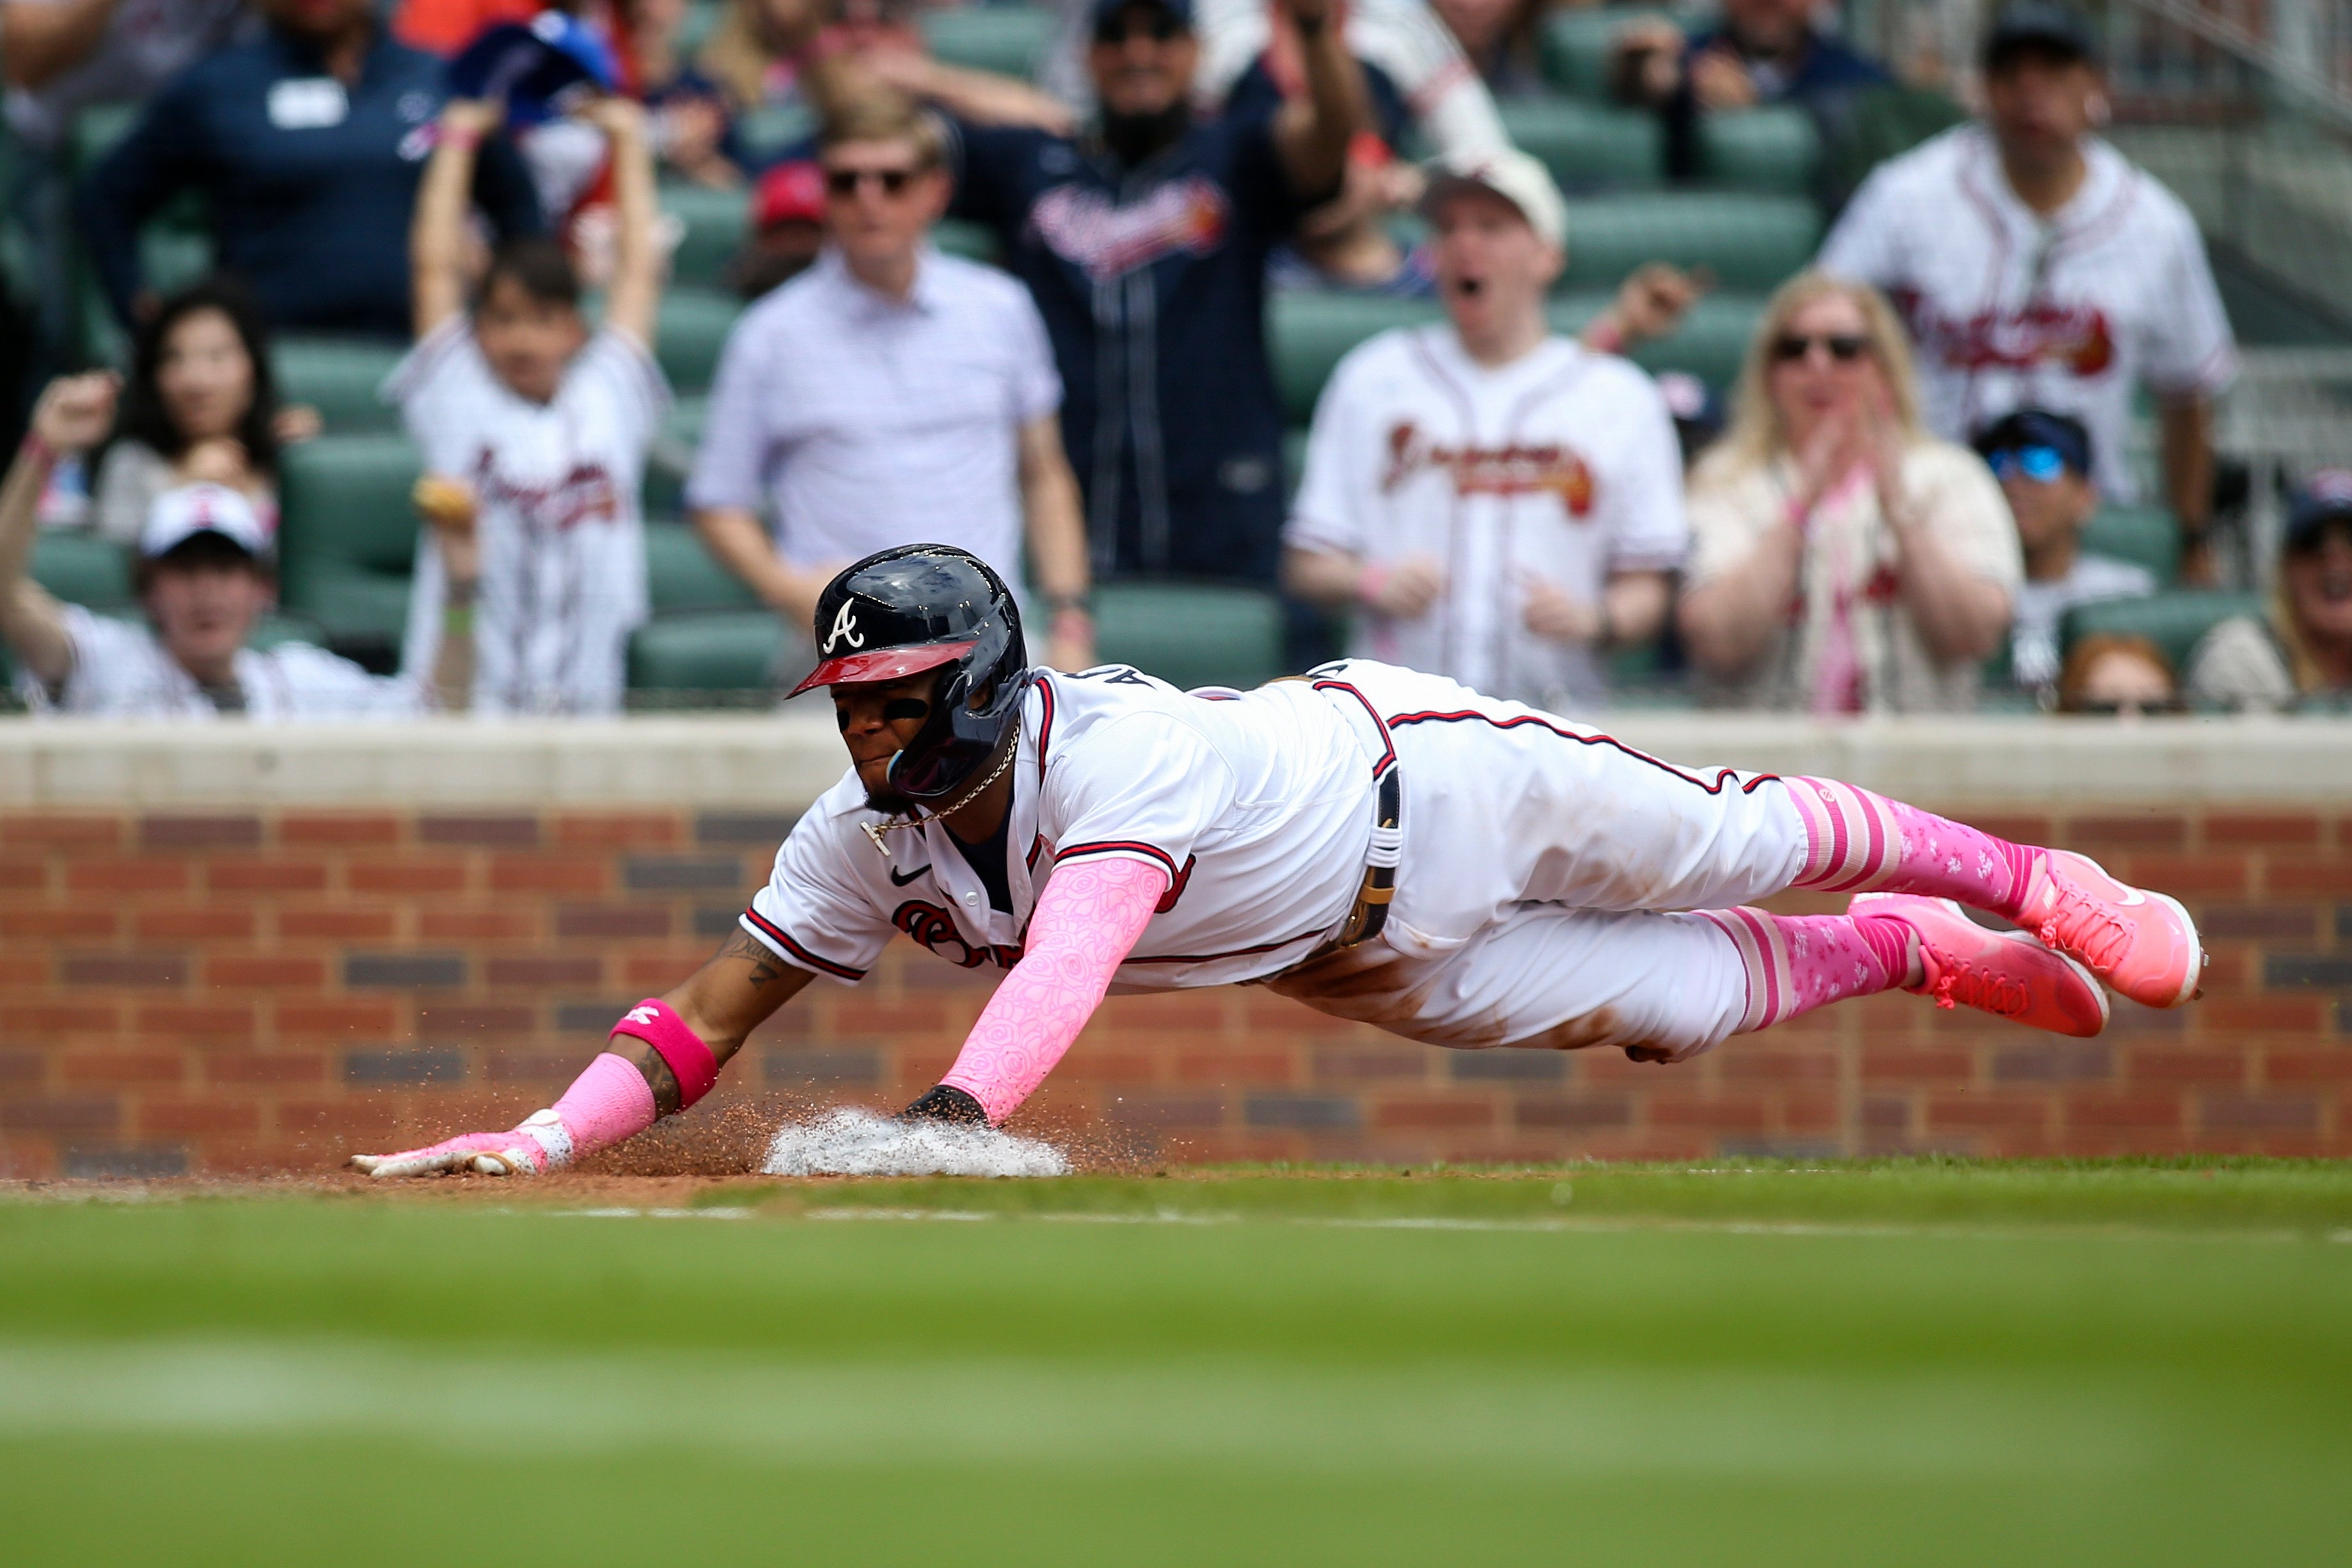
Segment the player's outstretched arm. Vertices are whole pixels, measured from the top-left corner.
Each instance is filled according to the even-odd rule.
[[[1056,868],[1041,895],[1025,937],[1024,955],[991,998],[942,1083],[908,1106],[906,1116],[1000,1124],[1040,1085],[1067,1051],[1106,993],[1115,972],[1139,938],[1170,883],[1164,872],[1142,862],[1124,858],[1078,862]]]
[[[429,1146],[381,1155],[355,1155],[352,1165],[380,1178],[467,1171],[498,1176],[542,1174],[625,1140],[701,1099],[750,1032],[808,984],[809,973],[786,965],[753,937],[738,929],[700,969],[668,995],[644,1000],[617,1021],[606,1049],[556,1103],[505,1132],[463,1134]]]

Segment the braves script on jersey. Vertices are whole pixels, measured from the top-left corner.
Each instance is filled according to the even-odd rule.
[[[1630,363],[1557,337],[1499,370],[1473,362],[1448,327],[1391,330],[1359,347],[1342,361],[1319,402],[1307,455],[1305,477],[1284,538],[1293,547],[1348,553],[1379,564],[1424,555],[1442,564],[1447,591],[1426,615],[1408,622],[1368,612],[1358,619],[1357,651],[1370,657],[1444,674],[1486,692],[1567,711],[1597,706],[1604,695],[1601,669],[1587,647],[1549,642],[1527,630],[1521,613],[1530,582],[1542,579],[1586,603],[1597,602],[1612,572],[1677,567],[1686,548],[1680,460],[1671,419],[1651,379]]]
[[[601,331],[572,360],[551,403],[530,403],[497,381],[462,315],[422,340],[387,383],[431,472],[465,480],[475,493],[481,559],[473,706],[478,711],[599,713],[617,710],[624,687],[625,639],[646,615],[646,569],[639,500],[646,452],[670,397],[660,371],[645,350],[616,330]],[[403,667],[418,679],[429,678],[438,647],[444,580],[438,553],[429,537],[421,542]]]
[[[1971,126],[1956,129],[1880,167],[1864,185],[1824,245],[1818,261],[1823,269],[1880,287],[1901,311],[1918,347],[1923,413],[1937,434],[1965,442],[1976,427],[2016,407],[2039,406],[2075,414],[2092,430],[2097,481],[2110,497],[2129,501],[2137,490],[2126,461],[2134,388],[2141,382],[2158,394],[2210,397],[2226,387],[2236,372],[2235,347],[2194,221],[2175,195],[2103,141],[2085,142],[2086,174],[2079,192],[2048,220],[2028,209],[2009,186],[1990,135]]]

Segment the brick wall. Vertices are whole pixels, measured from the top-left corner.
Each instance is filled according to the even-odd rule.
[[[205,814],[0,813],[0,1175],[151,1174],[324,1168],[352,1147],[379,1148],[510,1121],[560,1092],[627,1003],[672,984],[708,954],[762,877],[787,818],[707,812],[438,814],[294,811]],[[1897,995],[1832,1009],[1675,1069],[1636,1066],[1612,1053],[1451,1052],[1406,1043],[1249,988],[1112,1000],[1034,1104],[1037,1123],[1168,1159],[1549,1159],[1929,1148],[2020,1153],[2210,1150],[2352,1154],[2352,814],[2214,812],[1979,816],[1993,831],[2091,850],[2119,873],[2180,894],[2204,922],[2214,963],[2202,1003],[2157,1014],[2125,1004],[2105,1039],[2063,1042]],[[832,1099],[895,1107],[936,1080],[986,995],[987,982],[901,943],[861,988],[815,984],[746,1047],[703,1136],[717,1142],[726,1105]]]

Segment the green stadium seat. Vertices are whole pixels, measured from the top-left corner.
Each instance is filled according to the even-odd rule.
[[[308,404],[318,409],[327,431],[339,434],[394,431],[401,428],[400,411],[381,397],[382,385],[405,352],[398,346],[362,340],[292,337],[277,340],[271,351],[281,402]]]
[[[662,301],[656,326],[656,356],[674,390],[681,393],[700,392],[711,383],[727,335],[744,307],[731,295],[708,289],[680,287],[668,291]]]
[[[723,0],[695,0],[684,7],[683,14],[672,42],[677,57],[681,60],[690,61],[696,58],[716,31],[723,18],[726,7]]]
[[[167,296],[208,277],[213,269],[213,250],[206,234],[159,221],[145,225],[138,239],[145,284],[159,295]],[[130,339],[112,314],[95,274],[85,269],[79,279],[84,349],[92,361],[121,366],[128,365]]]
[[[133,103],[115,103],[85,107],[76,114],[68,142],[70,166],[77,178],[89,171],[131,132],[140,118],[142,106]]]
[[[1568,266],[1561,288],[1613,288],[1625,276],[1645,261],[1664,260],[1685,267],[1706,267],[1723,288],[1769,290],[1808,264],[1821,238],[1821,220],[1814,204],[1801,197],[1731,193],[1662,191],[1582,200],[1570,204]]]
[[[1286,289],[1274,295],[1269,307],[1268,346],[1278,393],[1286,423],[1297,425],[1310,422],[1316,400],[1339,359],[1361,341],[1390,328],[1441,320],[1444,313],[1434,301]]]
[[[644,529],[650,606],[656,618],[684,612],[760,609],[759,601],[744,585],[710,555],[695,528],[681,523],[651,523]]]
[[[1546,77],[1564,92],[1596,103],[1607,98],[1609,64],[1617,35],[1632,21],[1652,19],[1672,20],[1662,13],[1637,9],[1600,6],[1559,11],[1543,23],[1539,43],[1543,69]]]
[[[1823,155],[1820,137],[1811,116],[1792,106],[1774,106],[1736,113],[1705,115],[1699,120],[1698,156],[1701,177],[1710,185],[1726,190],[1810,196],[1815,188]]]
[[[1636,346],[1627,356],[1654,373],[1675,369],[1691,374],[1722,392],[1732,388],[1763,311],[1763,300],[1756,295],[1726,292],[1707,295],[1696,302],[1676,332]],[[1571,297],[1555,303],[1551,319],[1561,330],[1575,331],[1609,300],[1607,296]]]
[[[929,12],[921,17],[921,30],[933,56],[947,64],[1025,79],[1033,78],[1060,25],[1057,12],[1045,6],[978,5]]]
[[[695,395],[677,399],[657,434],[646,465],[642,504],[646,518],[675,517],[683,508],[685,481],[689,473],[707,412],[707,398]]]
[[[409,495],[421,468],[417,454],[404,436],[386,434],[327,435],[289,449],[281,463],[280,598],[289,609],[317,622],[332,648],[376,656],[396,648],[403,637],[418,530]]]
[[[2189,658],[2199,642],[2217,624],[2234,616],[2264,614],[2264,600],[2259,592],[2178,591],[2138,599],[2105,601],[2074,607],[2066,613],[2062,627],[2063,644],[2070,650],[2084,637],[2098,634],[2147,636],[2160,648],[2179,674],[2185,676]]]
[[[130,606],[134,603],[130,555],[123,546],[96,535],[77,530],[46,530],[36,537],[29,566],[30,577],[58,600],[100,610],[113,610]]]
[[[1284,616],[1279,600],[1271,591],[1235,585],[1173,582],[1124,582],[1097,585],[1095,595],[1098,657],[1107,663],[1127,664],[1184,689],[1209,685],[1250,688],[1284,674]]]
[[[771,670],[783,644],[783,632],[778,618],[764,611],[734,611],[659,617],[640,627],[633,636],[629,653],[629,687],[634,692],[660,694],[673,704],[684,705],[708,694],[761,694],[771,689]]]
[[[672,274],[678,286],[723,289],[725,270],[743,242],[748,222],[748,194],[740,190],[718,190],[692,183],[665,183],[659,195],[663,212],[682,225],[682,234],[671,258]]]
[[[2169,584],[2177,574],[2179,551],[2179,529],[2169,510],[2160,506],[2107,506],[2095,515],[2084,530],[2081,543],[2085,550],[2137,563],[2153,572],[2160,584]]]
[[[813,111],[798,101],[766,107],[738,117],[736,123],[737,133],[749,153],[761,164],[773,161],[787,149],[808,141],[816,133],[817,123]]]
[[[1003,256],[995,231],[986,225],[962,219],[947,219],[935,225],[932,235],[933,243],[942,253],[989,265],[1003,265]]]
[[[1504,126],[1513,143],[1542,162],[1563,188],[1571,191],[1602,188],[1649,188],[1660,183],[1664,141],[1658,119],[1650,113],[1567,99],[1506,100],[1498,105]]]

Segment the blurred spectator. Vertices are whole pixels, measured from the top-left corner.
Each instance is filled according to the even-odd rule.
[[[271,535],[238,491],[201,482],[158,495],[139,540],[135,581],[147,626],[100,618],[80,605],[61,604],[26,574],[38,494],[59,455],[95,444],[111,419],[117,387],[110,374],[96,373],[53,382],[37,404],[32,431],[0,485],[0,634],[18,664],[18,689],[36,711],[111,717],[207,717],[247,715],[257,720],[399,716],[417,711],[416,689],[405,681],[377,677],[314,646],[289,642],[260,651],[246,644],[276,595]]]
[[[2083,638],[2068,654],[2057,682],[2057,707],[2062,713],[2129,717],[2181,711],[2181,697],[2171,664],[2153,640],[2138,635],[2097,634]]]
[[[1329,0],[1292,0],[1292,22],[1305,35],[1307,95],[1269,112],[1198,119],[1186,98],[1200,52],[1188,0],[1098,0],[1089,61],[1101,106],[1099,120],[1077,141],[1034,129],[962,124],[955,212],[994,226],[1047,321],[1066,391],[1063,437],[1084,486],[1096,569],[1272,581],[1276,574],[1283,509],[1281,419],[1264,337],[1267,254],[1305,213],[1338,191],[1349,141],[1364,121],[1362,75],[1329,22]]]
[[[721,361],[687,497],[710,551],[780,614],[793,645],[806,634],[820,591],[841,566],[883,548],[929,539],[970,549],[1011,581],[1034,580],[1052,610],[1045,661],[1070,669],[1093,663],[1084,526],[1055,418],[1062,395],[1044,324],[1026,290],[997,270],[938,253],[926,237],[950,199],[938,121],[883,95],[852,104],[828,124],[823,153],[830,243],[814,267],[766,297],[734,325]]]
[[[2021,566],[2015,529],[1992,475],[1974,454],[1921,431],[1908,347],[1889,306],[1871,288],[1806,272],[1775,292],[1745,361],[1727,434],[1699,462],[1689,485],[1693,549],[1679,620],[1690,658],[1709,680],[1708,700],[1732,706],[1838,714],[1965,710],[1975,703],[1979,662],[1994,651],[2008,627]]]
[[[1670,178],[1687,181],[1701,174],[1698,132],[1700,117],[1787,102],[1805,110],[1829,143],[1841,136],[1857,93],[1892,81],[1885,68],[1822,29],[1820,20],[1830,0],[1723,0],[1717,26],[1687,37],[1673,23],[1654,16],[1630,24],[1619,37],[1611,74],[1620,98],[1657,110],[1664,127],[1666,171]]]
[[[1373,131],[1363,131],[1351,141],[1339,194],[1301,217],[1287,243],[1278,247],[1270,259],[1269,283],[1280,289],[1336,289],[1402,298],[1429,298],[1434,293],[1435,282],[1426,246],[1406,249],[1389,228],[1391,216],[1415,207],[1425,185],[1419,168],[1395,157],[1388,141]]]
[[[2061,622],[2066,611],[2078,603],[2150,595],[2158,586],[2152,572],[2137,564],[2081,549],[2081,535],[2100,507],[2088,433],[2078,420],[2045,411],[2021,409],[1979,432],[1973,444],[1999,481],[2017,527],[2025,573],[2016,591],[2011,655],[2015,683],[2033,690],[2048,689],[2059,675]]]
[[[137,250],[140,226],[184,188],[203,191],[219,270],[248,287],[271,328],[405,336],[409,317],[406,236],[418,176],[433,141],[432,120],[441,99],[441,61],[383,36],[366,0],[257,0],[269,26],[259,41],[221,50],[176,78],[152,99],[137,129],[89,177],[80,208],[94,262],[116,310],[127,323],[152,312]],[[512,149],[501,141],[485,149],[475,193],[502,236],[535,232],[541,225],[530,179]]]
[[[813,161],[793,160],[776,164],[761,175],[752,193],[745,242],[727,267],[729,285],[746,301],[761,297],[806,270],[816,259],[824,246],[826,206],[823,167]]]
[[[2099,489],[2112,502],[2134,502],[2138,489],[2125,460],[2135,392],[2145,385],[2160,405],[2166,496],[2184,531],[2183,578],[2207,582],[2216,570],[2206,539],[2212,497],[2211,401],[2235,376],[2235,347],[2194,221],[2176,196],[2091,131],[2109,112],[2094,34],[2080,15],[2053,0],[2014,0],[1995,16],[1983,47],[1985,123],[1953,130],[1882,167],[1865,183],[1823,246],[1818,265],[1831,273],[1874,284],[1897,301],[1926,359],[1923,406],[1928,428],[1953,439],[2017,406],[2061,410],[2082,419],[2092,434]]]
[[[625,85],[651,110],[654,149],[664,166],[696,183],[720,188],[740,184],[747,158],[736,135],[727,96],[718,83],[679,57],[677,39],[688,10],[688,0],[628,0],[624,6],[625,48],[624,57]]]
[[[139,330],[114,431],[98,465],[92,519],[97,532],[126,546],[138,539],[160,492],[198,481],[225,485],[244,496],[268,530],[275,531],[278,517],[277,473],[279,447],[316,434],[319,423],[315,410],[277,402],[267,333],[248,296],[233,283],[215,278],[173,295]]]
[[[404,653],[404,671],[422,685],[432,672],[446,706],[492,713],[612,713],[621,706],[628,636],[647,612],[645,553],[639,507],[646,457],[670,395],[649,349],[661,290],[654,178],[643,110],[632,100],[598,98],[578,111],[612,142],[615,162],[616,260],[600,329],[592,333],[580,308],[580,282],[564,251],[545,237],[511,240],[495,254],[468,311],[465,301],[463,229],[477,148],[501,118],[499,106],[455,99],[441,112],[438,141],[418,198],[412,246],[417,346],[388,381],[432,479],[419,509],[439,527],[421,542]],[[470,671],[443,661],[441,643],[454,622],[470,632]],[[473,549],[452,553],[449,534],[470,535]],[[460,571],[478,556],[478,579]]]
[[[1684,469],[1686,473],[1722,433],[1725,416],[1721,399],[1699,378],[1681,371],[1665,371],[1655,376],[1658,391],[1674,423]]]
[[[2225,621],[2202,638],[2189,661],[2187,691],[2197,706],[2244,710],[2284,710],[2302,706],[2328,706],[2352,702],[2352,470],[2330,469],[2317,472],[2292,505],[2267,622],[2244,616]]]
[[[1669,576],[1686,550],[1680,462],[1671,420],[1655,387],[1639,369],[1549,331],[1545,298],[1565,264],[1566,207],[1544,166],[1525,153],[1502,151],[1437,162],[1428,201],[1439,287],[1451,326],[1392,329],[1354,350],[1339,363],[1318,404],[1301,487],[1285,534],[1286,584],[1307,601],[1359,612],[1356,653],[1452,676],[1484,691],[1560,712],[1590,711],[1606,700],[1601,655],[1612,647],[1646,645],[1662,629],[1671,600]]]
[[[0,82],[5,82],[5,127],[25,152],[0,183],[0,196],[24,225],[29,253],[30,340],[20,344],[27,362],[61,369],[74,336],[73,243],[66,141],[77,117],[84,108],[140,102],[163,82],[228,38],[244,14],[240,0],[0,0]],[[0,399],[13,403],[21,383],[12,375]]]
[[[1446,27],[1490,93],[1499,99],[1546,97],[1552,91],[1541,74],[1537,28],[1548,8],[1537,0],[1431,0],[1430,8]]]

